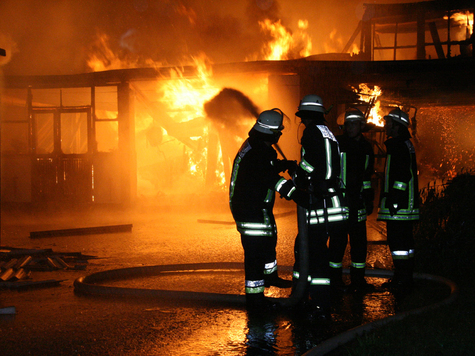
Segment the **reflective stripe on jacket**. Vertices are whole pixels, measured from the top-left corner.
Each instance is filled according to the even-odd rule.
[[[341,162],[341,179],[344,195],[349,205],[350,209],[357,212],[357,221],[366,221],[367,215],[364,196],[367,191],[372,189],[371,178],[374,172],[374,153],[371,144],[366,140],[364,136],[360,136],[359,140],[349,137],[345,134],[336,137],[339,143]],[[370,196],[374,196],[373,192]]]
[[[316,197],[311,209],[307,210],[307,216],[311,225],[317,225],[336,222],[343,221],[348,219],[349,209],[343,201],[343,195],[340,185],[340,159],[339,146],[335,137],[326,125],[310,125],[304,130],[301,141],[302,146],[300,167],[309,175],[313,191]]]
[[[238,231],[242,234],[252,236],[271,236],[277,233],[273,210],[275,198],[275,191],[279,192],[285,199],[290,199],[297,195],[293,181],[284,179],[280,174],[276,151],[260,139],[250,136],[242,145],[234,161],[229,191],[229,203]]]
[[[409,138],[397,138],[388,139],[385,143],[387,150],[387,154],[385,170],[385,179],[378,214],[378,220],[398,220],[403,221],[419,219],[419,198],[417,168],[416,156],[414,147]],[[391,203],[394,209],[390,209]]]

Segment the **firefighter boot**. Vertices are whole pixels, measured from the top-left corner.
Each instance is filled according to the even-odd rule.
[[[331,304],[332,306],[331,297],[331,286],[321,286],[310,286],[309,291],[309,297],[310,297],[308,305],[308,316],[310,319],[331,320]]]
[[[402,268],[402,281],[401,292],[407,294],[412,292],[414,287],[413,271],[414,269],[414,258],[410,258],[407,260],[402,261],[404,262]]]
[[[346,292],[347,288],[346,284],[343,282],[342,273],[342,269],[341,267],[339,268],[330,268],[330,284],[332,291],[340,293],[342,293]]]
[[[407,294],[413,291],[413,279],[412,262],[408,260],[394,260],[393,262],[395,267],[394,276],[387,282],[382,284],[382,288],[387,288],[396,293],[401,294]]]
[[[359,268],[351,267],[350,270],[350,274],[351,282],[349,287],[348,290],[355,293],[362,293],[370,291],[374,289],[374,286],[368,283],[367,282],[365,278],[365,268]]]
[[[265,283],[265,287],[276,286],[274,287],[283,288],[291,288],[292,286],[292,281],[283,279],[279,277],[277,271],[274,271],[273,273],[266,275],[265,275],[264,279]]]
[[[277,305],[273,303],[268,299],[264,295],[264,293],[246,293],[246,306],[247,310],[251,313],[255,312],[256,313],[260,313],[275,310]]]
[[[393,260],[394,268],[394,270],[393,277],[391,278],[386,282],[381,285],[382,287],[387,289],[392,290],[396,289],[399,284],[401,284],[402,277],[401,274],[402,268],[401,264],[401,260]]]
[[[295,310],[300,311],[304,311],[308,307],[309,301],[309,284],[303,281],[298,280],[300,279],[293,278],[292,281],[292,289],[290,295],[290,297],[295,299],[299,298],[296,303],[294,307]],[[303,283],[306,285],[304,286],[300,286],[299,283]],[[298,288],[303,288],[303,290],[297,289]],[[300,294],[301,292],[301,295],[297,295]]]

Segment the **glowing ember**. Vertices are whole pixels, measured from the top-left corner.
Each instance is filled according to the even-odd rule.
[[[370,112],[367,119],[367,122],[372,123],[377,126],[384,126],[383,114],[380,106],[381,102],[377,99],[382,95],[382,89],[378,86],[374,86],[374,88],[370,88],[367,84],[363,83],[359,85],[359,89],[353,88],[356,93],[358,93],[359,99],[364,102],[369,103],[371,106]]]

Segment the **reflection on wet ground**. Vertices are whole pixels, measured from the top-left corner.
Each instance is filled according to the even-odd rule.
[[[18,215],[2,214],[2,245],[23,248],[50,248],[56,251],[75,251],[99,257],[89,263],[86,271],[35,272],[31,278],[44,279],[54,278],[64,280],[60,287],[22,292],[0,290],[0,306],[16,305],[17,313],[11,320],[0,318],[0,348],[2,355],[54,354],[59,355],[274,355],[301,355],[322,341],[350,328],[443,299],[449,292],[446,287],[427,281],[417,281],[414,293],[408,298],[396,299],[394,295],[380,288],[385,278],[367,278],[376,288],[370,293],[361,295],[345,294],[335,297],[331,320],[320,320],[305,311],[287,310],[259,315],[249,315],[242,306],[222,305],[218,303],[196,303],[192,301],[128,298],[100,296],[93,297],[74,294],[73,283],[77,278],[97,272],[124,268],[188,263],[231,262],[242,263],[243,254],[239,236],[228,213],[209,213],[197,212],[185,214],[179,211],[168,211],[149,209],[145,212],[117,212],[112,215],[93,213],[56,216],[51,214],[29,215],[27,220]],[[214,293],[243,294],[243,270],[211,271],[203,272],[183,272],[137,278],[107,281],[107,285],[119,287],[160,289]],[[60,229],[123,223],[133,223],[132,233],[33,239],[28,238],[29,231]],[[368,268],[390,269],[392,265],[387,246],[378,242],[384,240],[384,226],[371,219],[368,224],[369,245]],[[279,232],[277,251],[279,266],[293,266],[293,245],[296,234],[296,215],[284,215],[277,220]],[[269,296],[287,298],[289,291],[271,287],[267,292]],[[282,269],[282,276],[290,280],[290,270]],[[350,263],[347,254],[345,264]]]
[[[367,277],[367,281],[375,287],[373,291],[365,293],[346,293],[334,295],[331,318],[325,320],[317,317],[308,309],[300,307],[289,308],[271,312],[247,314],[241,306],[223,309],[227,320],[213,321],[227,324],[225,340],[215,334],[219,332],[214,325],[204,325],[199,332],[194,333],[193,341],[180,346],[181,352],[188,353],[194,350],[207,350],[220,339],[217,346],[224,354],[243,355],[300,355],[328,339],[342,332],[363,324],[379,320],[403,311],[419,308],[439,301],[447,296],[449,291],[446,286],[422,280],[417,281],[416,288],[411,297],[397,297],[380,286],[385,278]],[[125,288],[143,288],[182,291],[191,291],[201,293],[216,293],[240,294],[240,284],[243,272],[239,270],[209,270],[203,271],[168,272],[156,276],[111,280],[100,283],[105,286]],[[276,298],[288,298],[291,291],[272,287],[265,291],[267,295]],[[221,302],[217,299],[213,302],[201,304],[203,308],[209,308],[212,303],[214,312]],[[290,272],[280,273],[285,279],[290,279]],[[158,308],[154,310],[164,313],[167,308]],[[176,350],[176,344],[170,350]],[[233,338],[232,342],[227,338]]]

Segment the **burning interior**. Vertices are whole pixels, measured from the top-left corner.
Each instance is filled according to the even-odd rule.
[[[243,62],[215,64],[204,54],[192,58],[192,62],[181,66],[165,66],[155,62],[139,63],[117,57],[108,46],[107,39],[102,37],[97,51],[89,56],[88,73],[69,75],[26,76],[5,76],[2,97],[1,147],[2,153],[2,202],[43,204],[49,202],[112,204],[130,204],[139,199],[150,203],[177,199],[186,204],[189,195],[226,194],[233,158],[259,112],[278,106],[288,117],[280,144],[288,159],[299,160],[299,125],[294,116],[300,98],[309,92],[321,95],[327,107],[333,106],[327,117],[330,128],[338,134],[338,117],[350,106],[359,106],[368,116],[368,135],[374,144],[377,161],[376,184],[382,172],[385,136],[380,118],[392,107],[399,106],[409,111],[412,121],[412,130],[419,152],[421,178],[449,178],[464,169],[474,169],[475,110],[472,102],[474,87],[473,9],[464,1],[453,1],[444,5],[434,1],[416,3],[368,5],[355,31],[341,52],[313,54],[311,39],[306,32],[307,21],[299,21],[298,31],[291,32],[278,20],[267,19],[258,23],[268,36],[259,54]]]

